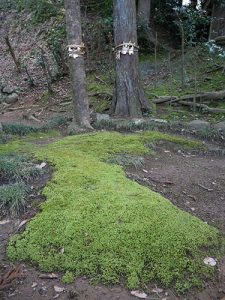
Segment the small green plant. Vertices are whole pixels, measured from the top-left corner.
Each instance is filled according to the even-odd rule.
[[[69,271],[68,270],[62,278],[62,282],[65,284],[69,284],[73,282],[75,278],[73,273]]]
[[[140,166],[143,166],[144,162],[144,158],[142,157],[127,155],[118,155],[114,157],[113,157],[108,160],[107,159],[107,163],[115,164],[123,166],[134,166],[136,168]]]
[[[33,126],[20,123],[19,124],[15,123],[4,123],[2,124],[3,130],[4,133],[9,134],[21,136],[25,136],[32,133],[42,132],[46,132],[53,129],[67,124],[69,119],[63,116],[57,116],[52,118],[47,122],[47,123],[41,126],[37,127],[38,126]]]
[[[4,156],[0,156],[0,178],[7,181],[11,182],[18,181],[27,181],[32,178],[37,177],[40,173],[41,171],[32,164],[29,162],[29,158],[27,156],[23,155],[2,155]]]
[[[0,144],[3,144],[7,142],[7,137],[3,134],[0,133]]]
[[[23,124],[7,123],[3,123],[2,126],[3,126],[3,130],[6,134],[10,134],[15,135],[24,136],[31,133],[36,132],[41,129],[38,127]]]
[[[21,182],[17,182],[19,183],[15,183],[7,185],[0,186],[0,215],[3,216],[10,214],[11,215],[16,216],[18,215],[25,210],[26,204],[27,204],[26,197],[28,190],[25,184]]]

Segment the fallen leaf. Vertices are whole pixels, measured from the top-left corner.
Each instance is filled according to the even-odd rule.
[[[147,298],[147,294],[143,293],[145,292],[137,291],[131,291],[131,295],[135,296],[141,299],[146,299]]]
[[[38,283],[37,282],[33,282],[32,286],[30,287],[34,288],[37,287]]]
[[[204,263],[209,266],[215,266],[217,263],[215,259],[210,257],[207,257],[204,259]]]
[[[61,287],[55,285],[54,288],[54,290],[58,293],[60,293],[64,291],[65,289]]]

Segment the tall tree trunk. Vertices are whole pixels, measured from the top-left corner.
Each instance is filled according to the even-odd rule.
[[[138,61],[138,54],[137,49],[132,55],[120,53],[120,58],[116,60],[116,80],[112,108],[112,112],[115,116],[130,117],[142,117],[143,111],[150,110],[150,106],[146,97],[140,81]],[[114,0],[114,38],[116,47],[121,44],[130,42],[137,45],[137,31],[136,8],[136,4],[134,0]],[[120,48],[116,48],[118,52]]]
[[[138,17],[140,20],[148,25],[150,21],[151,2],[151,0],[138,0]]]
[[[78,50],[78,55],[70,55],[69,60],[70,72],[73,96],[74,112],[74,120],[75,124],[79,126],[84,127],[90,128],[90,119],[88,98],[86,88],[86,78],[84,62],[84,58],[82,52]],[[65,0],[66,22],[68,44],[71,45],[71,49],[73,49],[77,46],[82,46],[82,40],[81,19],[80,4],[80,0]]]
[[[225,9],[224,4],[221,0],[219,1],[218,1],[213,4],[212,13],[212,17],[210,29],[210,34],[209,39],[214,39],[221,36],[225,36]]]

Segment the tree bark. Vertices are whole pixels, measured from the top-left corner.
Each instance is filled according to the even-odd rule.
[[[224,36],[225,34],[225,9],[224,4],[222,1],[218,1],[214,3],[213,2],[212,14],[212,18],[210,26],[209,40],[213,40],[220,36]]]
[[[144,111],[150,111],[150,106],[146,97],[140,81],[138,61],[138,53],[136,50],[133,55],[125,54],[121,54],[120,59],[116,59],[116,79],[115,88],[112,106],[112,114],[118,117],[129,117],[133,118],[138,117],[142,117]],[[114,0],[114,35],[115,45],[117,46],[122,44],[131,42],[137,44],[137,27],[136,8],[136,4],[134,0]]]
[[[77,57],[69,57],[70,74],[71,78],[72,89],[74,109],[74,120],[75,124],[79,126],[84,127],[90,128],[90,116],[88,98],[86,88],[86,76],[85,71],[84,58],[82,54]],[[81,15],[80,8],[80,0],[65,0],[66,23],[68,44],[71,45],[81,45],[82,43]]]
[[[147,23],[145,24],[149,25],[150,19],[151,4],[151,0],[139,0],[138,3],[138,17],[141,21],[142,22]]]

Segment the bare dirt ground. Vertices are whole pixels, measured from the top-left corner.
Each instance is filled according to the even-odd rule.
[[[143,165],[138,167],[128,167],[126,171],[128,177],[139,182],[162,194],[180,208],[200,218],[204,221],[225,231],[225,157],[219,157],[208,154],[207,156],[191,152],[181,150],[179,146],[175,146],[169,143],[161,142],[155,148],[158,153],[154,156],[147,156]],[[135,299],[130,292],[121,286],[116,287],[96,286],[90,283],[87,278],[80,278],[76,280],[74,284],[66,285],[62,284],[61,279],[62,274],[57,273],[55,279],[40,279],[41,271],[26,263],[23,267],[24,277],[14,281],[7,290],[0,292],[0,299],[26,300],[31,299],[37,300],[46,299],[63,299],[114,300],[118,299],[125,300],[130,300]],[[177,296],[174,291],[166,289],[156,284],[151,284],[144,289],[147,295],[147,300],[159,299],[170,300],[209,300],[224,299],[225,295],[225,257],[217,265],[217,273],[215,279],[211,282],[206,282],[202,292],[196,291],[191,291],[187,296]],[[9,237],[18,232],[18,228],[22,221],[27,220],[33,217],[37,210],[31,208],[19,219],[0,220],[0,275],[5,274],[13,265],[7,260],[5,251]],[[46,175],[36,186],[36,195],[40,199],[36,201],[44,201],[39,192],[50,177]],[[56,292],[58,286],[61,292]],[[20,230],[24,230],[25,224]]]

